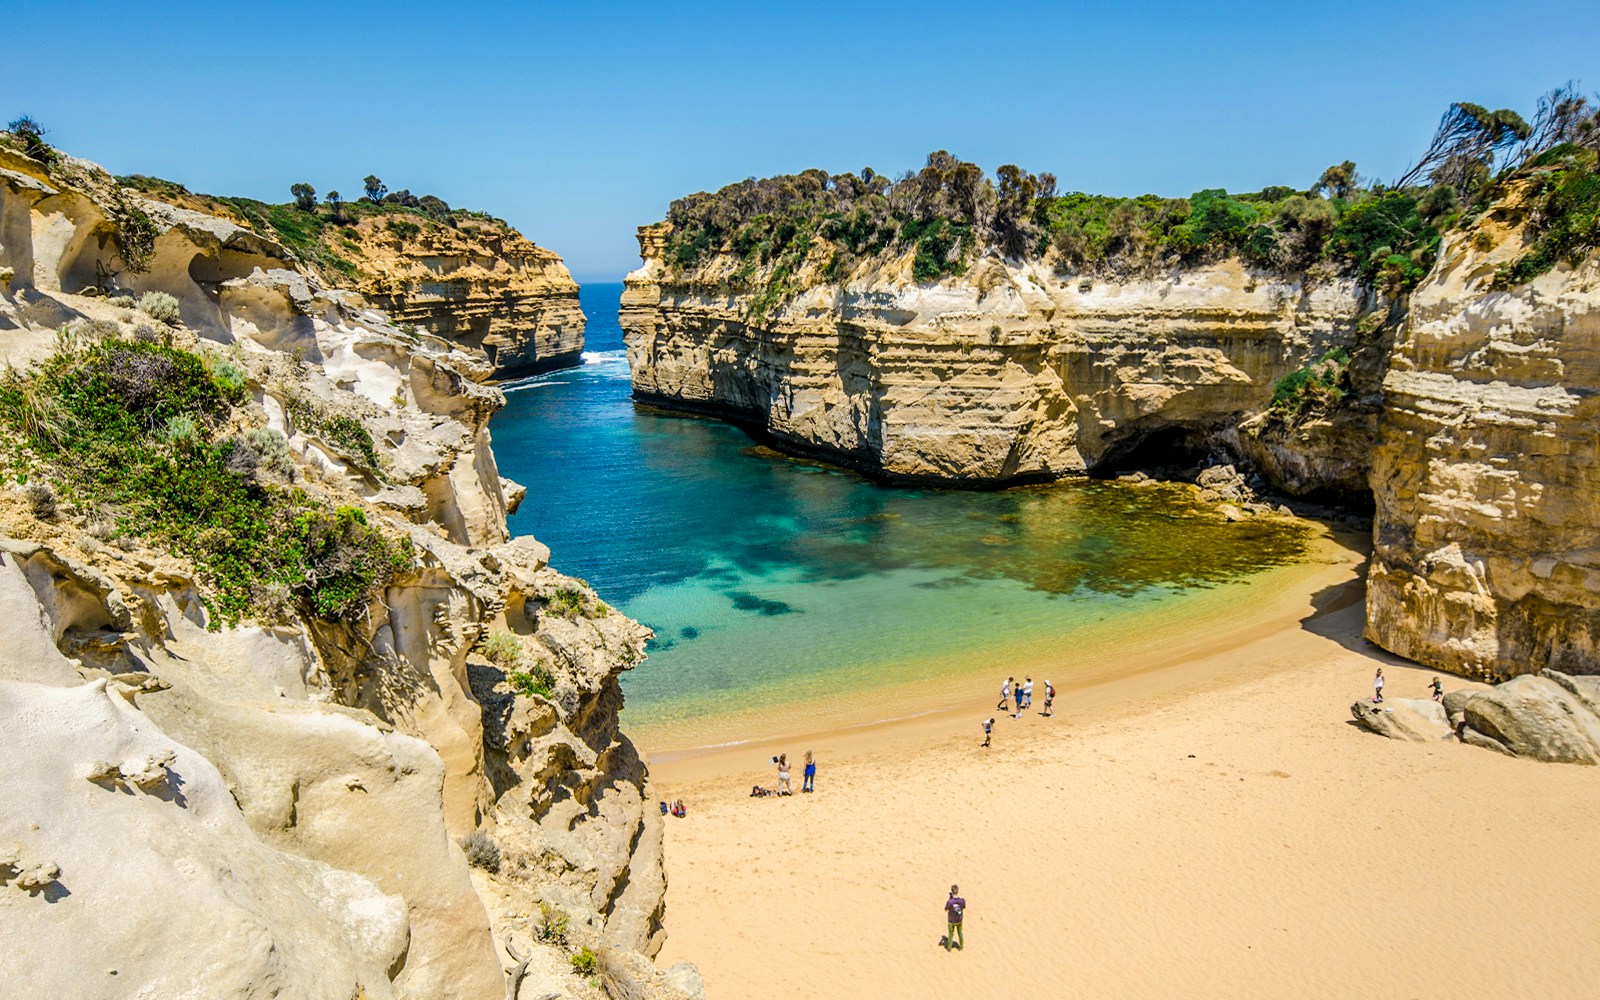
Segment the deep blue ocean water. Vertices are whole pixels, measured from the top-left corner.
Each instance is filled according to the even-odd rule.
[[[556,568],[587,580],[604,599],[657,631],[646,662],[624,678],[630,725],[680,728],[689,742],[739,736],[706,720],[759,708],[803,714],[817,700],[894,684],[946,685],[991,668],[999,649],[1072,649],[1089,632],[1111,633],[1133,613],[1170,608],[1175,614],[1188,595],[1301,557],[1307,533],[1279,522],[1225,523],[1194,503],[1185,488],[1082,481],[990,492],[887,488],[821,463],[790,459],[759,446],[738,428],[711,419],[669,413],[634,405],[617,317],[621,285],[587,285],[580,294],[588,323],[583,366],[508,385],[508,405],[490,424],[502,474],[527,486],[528,495],[510,526],[549,545]]]

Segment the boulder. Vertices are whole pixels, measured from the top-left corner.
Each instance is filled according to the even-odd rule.
[[[1550,670],[1537,675],[1523,675],[1487,690],[1474,693],[1462,706],[1463,721],[1461,735],[1464,742],[1511,755],[1551,762],[1600,764],[1600,715],[1594,710],[1600,699],[1600,678],[1574,678]]]
[[[1351,707],[1352,716],[1363,729],[1391,738],[1419,742],[1430,742],[1451,737],[1453,733],[1444,705],[1429,699],[1397,699],[1377,705],[1365,700],[1354,702]]]

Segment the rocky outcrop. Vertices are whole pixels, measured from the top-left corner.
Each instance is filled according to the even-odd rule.
[[[1354,721],[1364,729],[1390,738],[1416,742],[1429,742],[1451,738],[1454,733],[1444,705],[1429,699],[1396,699],[1377,704],[1367,701],[1358,701],[1352,704],[1351,711]]]
[[[355,234],[343,248],[358,269],[352,286],[402,327],[419,326],[436,335],[486,353],[498,378],[517,378],[580,363],[585,323],[576,286],[560,256],[531,242],[515,230],[496,221],[465,216],[448,225],[416,216],[396,216],[401,225],[391,226],[392,218],[380,215],[363,219],[351,228]]]
[[[1537,675],[1524,675],[1464,698],[1460,706],[1461,721],[1459,735],[1463,742],[1515,756],[1550,762],[1600,764],[1600,678],[1569,675],[1546,669]]]
[[[653,404],[718,414],[744,423],[793,451],[813,453],[890,479],[976,485],[1045,478],[1126,464],[1147,447],[1201,454],[1221,441],[1218,433],[1267,408],[1276,380],[1337,347],[1358,347],[1358,318],[1372,306],[1368,292],[1355,282],[1258,273],[1235,259],[1123,281],[1060,276],[1044,265],[983,257],[962,278],[918,284],[904,258],[835,283],[824,278],[819,250],[793,278],[798,290],[765,312],[730,259],[716,258],[691,273],[678,273],[663,257],[667,224],[641,229],[642,267],[628,276],[621,312],[636,398]]]
[[[1434,271],[1411,298],[1410,315],[1395,345],[1384,387],[1386,402],[1371,478],[1377,509],[1374,553],[1368,581],[1367,635],[1403,657],[1490,681],[1549,667],[1578,674],[1600,671],[1600,391],[1600,256],[1574,267],[1565,263],[1511,291],[1490,289],[1493,271],[1525,249],[1518,204],[1512,198],[1472,231],[1447,237]]]
[[[546,565],[548,551],[529,538],[508,539],[504,515],[520,488],[499,476],[486,424],[504,400],[482,355],[400,329],[354,293],[325,288],[275,243],[223,220],[150,204],[155,250],[148,272],[121,271],[110,289],[74,289],[79,273],[118,270],[105,193],[114,182],[83,160],[53,170],[0,148],[0,261],[13,275],[0,297],[0,353],[19,370],[68,343],[156,336],[242,373],[247,391],[230,418],[240,428],[281,432],[296,487],[322,504],[358,509],[369,523],[410,539],[410,560],[357,615],[325,620],[284,607],[271,623],[230,626],[218,616],[195,567],[149,541],[110,531],[104,510],[66,498],[41,506],[15,487],[0,490],[0,635],[11,655],[0,659],[0,786],[9,804],[0,820],[0,981],[29,995],[167,996],[195,989],[214,997],[504,997],[509,970],[544,978],[551,996],[591,994],[567,967],[566,948],[604,947],[633,969],[642,996],[682,996],[646,960],[662,943],[661,825],[642,760],[617,725],[619,673],[639,661],[648,632]],[[184,326],[157,332],[120,295],[153,289],[177,296]],[[499,871],[472,870],[458,842],[471,835],[500,841]],[[571,923],[563,941],[536,933],[529,916],[556,907]],[[513,649],[539,685],[489,661],[487,648]],[[206,927],[174,947],[173,928]]]

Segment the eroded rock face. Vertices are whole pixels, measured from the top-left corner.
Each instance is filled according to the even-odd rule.
[[[13,655],[0,658],[0,784],[8,805],[0,822],[0,980],[36,995],[178,995],[203,981],[207,997],[502,998],[514,933],[528,952],[528,916],[549,900],[570,914],[576,944],[614,949],[652,996],[678,997],[642,955],[660,948],[663,887],[659,822],[644,765],[617,724],[618,674],[640,660],[647,631],[545,565],[549,552],[531,538],[508,539],[505,509],[522,489],[499,476],[486,423],[504,401],[483,355],[400,328],[353,293],[327,288],[254,233],[190,210],[152,211],[159,233],[147,285],[178,296],[184,326],[164,334],[185,350],[224,355],[246,375],[249,400],[233,414],[241,428],[282,431],[297,484],[324,503],[359,507],[371,522],[410,536],[416,557],[356,619],[217,627],[191,565],[129,537],[112,542],[87,511],[70,506],[44,517],[15,489],[0,490],[0,637]],[[72,290],[83,261],[107,253],[103,171],[76,160],[65,180],[0,148],[0,214],[0,260],[13,279],[0,293],[0,360],[20,367],[51,354],[59,324],[85,324],[98,337],[131,337],[144,318],[102,296]],[[512,634],[549,673],[552,699],[512,693],[504,675],[484,688],[472,676],[491,668],[478,645],[487,633]],[[470,869],[458,841],[481,828],[505,842],[508,865],[491,879]],[[536,967],[571,974],[558,947],[540,944]],[[201,922],[205,941],[174,949],[169,933]]]
[[[355,227],[359,274],[353,286],[402,326],[418,324],[440,337],[486,352],[499,378],[516,378],[580,363],[585,323],[579,304],[578,288],[560,257],[500,223],[463,221],[454,227],[437,226],[409,235],[388,227],[383,216],[365,219]]]
[[[1449,738],[1454,735],[1444,704],[1427,699],[1394,699],[1375,704],[1369,701],[1356,701],[1351,708],[1352,717],[1358,724],[1369,731],[1391,738],[1415,742],[1429,742]]]
[[[1275,380],[1338,347],[1356,347],[1356,320],[1371,304],[1366,290],[1346,280],[1317,283],[1255,273],[1236,260],[1122,282],[1060,277],[1037,265],[981,259],[960,279],[918,285],[904,261],[839,285],[822,280],[818,261],[809,261],[795,280],[804,289],[767,316],[756,313],[753,293],[732,290],[735,261],[718,258],[690,274],[676,274],[662,257],[665,224],[640,230],[644,265],[628,277],[621,314],[636,398],[661,405],[708,412],[746,422],[784,445],[891,478],[977,485],[1055,476],[1113,465],[1162,435],[1203,447],[1218,431],[1267,406]]]
[[[1384,386],[1387,400],[1371,480],[1377,508],[1374,555],[1368,582],[1368,637],[1393,652],[1433,666],[1493,681],[1546,667],[1587,674],[1600,668],[1600,319],[1600,257],[1573,268],[1566,263],[1512,291],[1491,291],[1493,270],[1523,251],[1522,239],[1513,229],[1490,251],[1476,250],[1464,233],[1447,239],[1435,270],[1412,297],[1410,316],[1395,346]]]

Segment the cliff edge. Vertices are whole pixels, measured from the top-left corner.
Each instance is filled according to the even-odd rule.
[[[278,241],[213,214],[145,198],[90,163],[0,137],[0,340],[8,370],[0,385],[0,635],[8,652],[0,662],[0,783],[9,805],[0,823],[1,982],[28,996],[409,997],[600,996],[597,986],[570,971],[575,952],[646,997],[693,995],[693,970],[676,970],[676,987],[647,961],[663,940],[662,827],[644,763],[617,724],[619,674],[639,662],[648,632],[551,567],[543,545],[507,534],[505,519],[523,491],[499,476],[486,422],[504,401],[481,354],[393,322],[354,292],[327,287]]]

